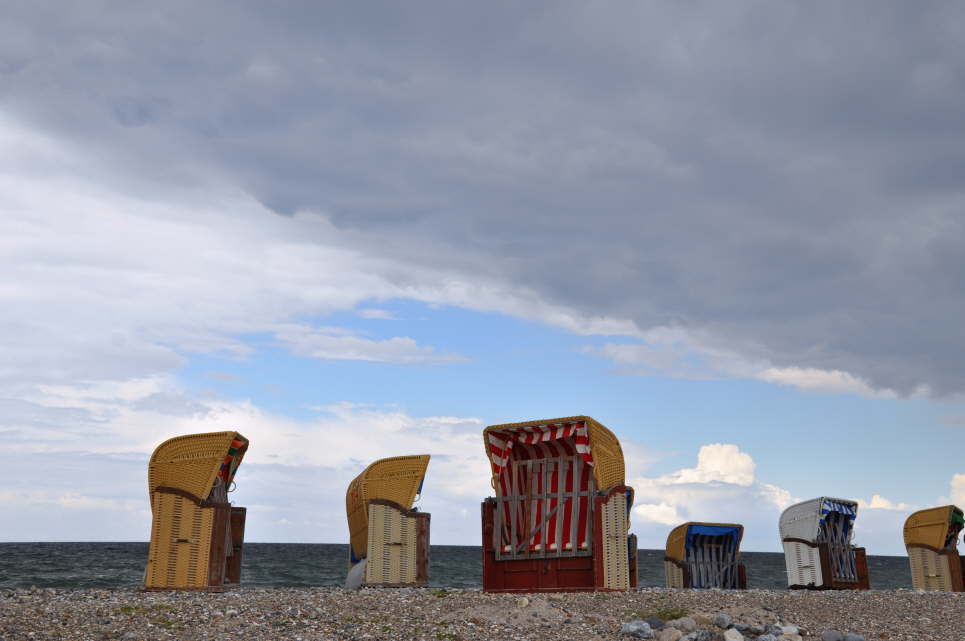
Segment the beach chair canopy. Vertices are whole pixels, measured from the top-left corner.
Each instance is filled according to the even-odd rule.
[[[602,424],[587,416],[575,416],[547,420],[488,426],[484,431],[485,450],[492,466],[493,486],[499,496],[506,490],[505,479],[513,461],[555,458],[569,458],[578,456],[592,472],[597,488],[602,490],[625,483],[625,467],[622,449],[616,436]]]
[[[231,484],[238,468],[248,448],[248,440],[238,432],[226,431],[180,436],[166,440],[155,449],[149,463],[149,493],[153,493],[158,487],[169,487],[187,492],[199,499],[206,499],[219,477],[226,488]]]
[[[793,505],[786,509],[780,517],[779,528],[782,539],[792,538],[814,543],[824,540],[832,529],[836,532],[834,538],[840,542],[850,541],[858,506],[856,502],[851,500],[827,497],[821,497]]]
[[[965,525],[965,518],[962,510],[953,505],[948,505],[919,511],[909,516],[904,525],[903,533],[905,545],[923,545],[938,550],[949,548],[953,549],[957,547],[958,537]]]
[[[738,524],[707,523],[699,522],[688,522],[674,528],[668,536],[666,547],[666,555],[675,560],[683,562],[688,558],[687,552],[696,548],[709,539],[724,540],[736,553],[742,539],[743,526]]]
[[[346,507],[350,536],[352,563],[357,562],[365,556],[368,538],[368,503],[374,499],[386,500],[397,504],[403,510],[411,509],[417,495],[421,494],[430,455],[413,455],[381,459],[372,463],[349,484],[346,494]]]

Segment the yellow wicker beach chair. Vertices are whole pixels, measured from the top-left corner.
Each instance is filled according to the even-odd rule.
[[[688,522],[674,528],[668,536],[664,563],[667,588],[705,588],[746,589],[746,577],[744,565],[740,561],[740,544],[744,528],[738,524]]]
[[[236,472],[248,447],[248,441],[236,431],[184,435],[167,440],[156,448],[149,462],[148,481],[153,518],[148,560],[145,575],[145,590],[198,590],[219,591],[240,582],[244,528],[246,508],[232,506],[226,498]]]
[[[392,586],[423,586],[428,584],[429,540],[430,515],[411,508],[421,491],[430,455],[415,455],[381,459],[371,464],[349,484],[346,494],[346,509],[350,535],[350,578],[354,567],[364,562],[360,582],[365,585]]]
[[[483,431],[485,451],[490,461],[495,495],[482,503],[483,590],[493,592],[612,591],[636,588],[636,537],[627,533],[634,491],[626,485],[623,450],[615,434],[588,415],[490,426]]]
[[[919,511],[909,516],[904,525],[903,531],[905,544],[909,557],[911,567],[913,587],[920,590],[964,591],[963,578],[965,571],[965,559],[961,558],[957,549],[958,539],[965,523],[962,510],[954,505],[948,505]]]

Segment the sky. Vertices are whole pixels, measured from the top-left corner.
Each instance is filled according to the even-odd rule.
[[[637,500],[631,518],[641,548],[662,548],[671,527],[688,520],[744,523],[744,550],[780,551],[777,517],[792,502],[825,495],[858,500],[856,540],[872,554],[903,554],[901,524],[912,510],[952,502],[965,506],[965,49],[965,9],[955,2],[928,3],[594,2],[549,3],[95,2],[56,4],[0,1],[0,511],[0,541],[144,541],[150,536],[145,470],[152,448],[171,435],[234,429],[252,441],[231,500],[248,508],[248,541],[347,542],[343,495],[348,482],[375,458],[420,452],[433,455],[419,507],[432,513],[433,543],[479,545],[479,501],[492,493],[481,433],[490,424],[589,414],[620,437]]]

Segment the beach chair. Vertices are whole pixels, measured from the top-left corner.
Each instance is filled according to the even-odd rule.
[[[220,591],[240,583],[246,508],[232,506],[226,497],[232,487],[235,474],[248,447],[248,441],[236,431],[187,435],[173,438],[159,445],[151,456],[148,469],[148,482],[152,513],[151,537],[144,586],[146,590],[183,590]]]
[[[740,545],[744,526],[737,524],[688,522],[674,528],[668,535],[664,563],[667,588],[701,588],[746,589],[746,573],[744,564],[740,563]]]
[[[827,497],[821,497],[799,503],[786,509],[780,517],[779,528],[784,550],[788,584],[790,588],[829,589],[869,589],[869,579],[865,549],[853,546],[851,542],[854,522],[857,515],[857,503],[849,500]]]
[[[957,548],[958,538],[965,524],[962,510],[954,505],[948,505],[919,511],[909,516],[903,527],[904,540],[910,561],[913,587],[920,590],[965,591],[962,580],[965,573],[965,560],[959,554]]]
[[[627,533],[634,490],[625,484],[624,458],[620,443],[611,431],[587,415],[564,418],[489,426],[484,431],[485,451],[490,461],[495,495],[482,502],[483,590],[490,592],[525,592],[623,590],[636,586],[637,538]]]
[[[430,455],[414,455],[380,459],[371,464],[349,484],[346,495],[346,508],[350,537],[349,579],[346,584],[390,587],[417,586],[428,586],[429,540],[430,514],[411,508],[417,496],[421,494],[426,470],[430,459]]]

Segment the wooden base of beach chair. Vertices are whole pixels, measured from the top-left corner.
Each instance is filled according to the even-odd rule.
[[[956,550],[949,549],[943,550],[936,550],[929,546],[917,544],[909,544],[907,548],[911,568],[913,588],[922,590],[962,592],[963,588],[963,560]]]
[[[814,543],[802,539],[784,538],[783,542],[789,589],[864,590],[870,589],[870,583],[865,548],[852,548],[855,560],[856,580],[850,581],[834,577],[829,546],[825,543]]]
[[[692,588],[691,576],[685,563],[676,560],[665,556],[664,564],[666,587],[671,588]],[[738,575],[736,588],[730,589],[747,589],[746,566],[742,563],[737,565]]]
[[[592,512],[595,516],[591,545],[583,551],[517,550],[517,558],[497,558],[495,536],[495,499],[489,499],[482,503],[483,573],[483,590],[487,592],[551,592],[622,591],[636,587],[636,538],[627,536],[627,487],[621,485],[596,495]]]
[[[245,512],[245,508],[234,508],[230,504],[203,500],[183,490],[159,486],[152,494],[153,523],[144,588],[149,591],[172,590],[221,591],[240,580]],[[228,549],[230,544],[232,553],[229,558]],[[231,541],[227,540],[230,527]]]
[[[397,503],[388,500],[372,499],[368,507],[368,539],[364,585],[387,587],[412,587],[428,585],[429,543],[430,514],[413,510],[407,510]]]

